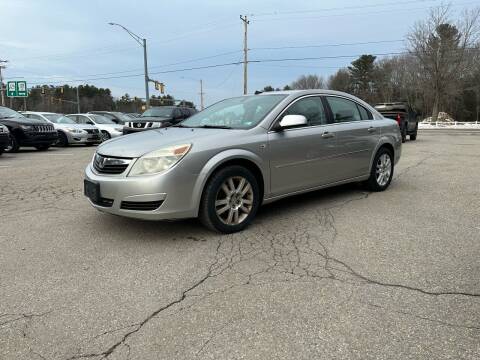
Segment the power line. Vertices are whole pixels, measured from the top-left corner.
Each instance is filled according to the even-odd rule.
[[[250,48],[249,51],[266,50],[292,49],[332,47],[336,47],[360,45],[390,43],[400,42],[404,40],[383,40],[379,41],[354,42],[348,43],[339,43],[325,44],[297,46],[271,47],[266,47]],[[237,50],[201,57],[170,63],[159,65],[150,66],[149,69],[154,69],[189,63],[204,60],[230,55],[242,52],[245,50]],[[82,77],[91,77],[111,75],[124,74],[141,71],[144,69],[142,67],[134,69],[110,72],[80,75]],[[53,77],[61,79],[70,79],[70,77],[52,76],[45,75],[44,78]],[[28,71],[23,70],[19,72],[21,74]]]
[[[356,12],[337,14],[320,15],[312,16],[292,16],[275,18],[265,19],[253,19],[252,21],[257,22],[282,21],[291,20],[289,21],[298,20],[310,19],[327,18],[335,17],[356,16],[368,15],[377,14],[390,13],[393,11],[390,9],[388,10],[384,10],[365,12]],[[411,11],[431,9],[435,8],[435,6],[430,6],[426,7],[404,8],[394,10],[396,13],[401,12],[407,12]],[[474,4],[478,4],[478,0],[476,1],[472,1],[453,4],[449,6],[453,7]],[[420,0],[415,2],[420,2]],[[433,0],[426,0],[431,1]]]
[[[391,43],[402,42],[405,40],[403,39],[400,39],[396,40],[387,40],[377,41],[363,42],[349,43],[329,44],[315,45],[293,46],[271,47],[266,47],[250,48],[249,50],[270,50],[293,49],[299,49],[316,48],[331,47],[350,46],[357,45],[378,44]]]
[[[356,54],[354,55],[324,56],[320,57],[287,58],[271,59],[265,59],[249,60],[248,63],[280,62],[291,61],[320,60],[328,59],[351,58],[355,58],[362,55]],[[181,72],[188,71],[207,69],[230,66],[243,64],[243,61],[238,61],[234,62],[208,65],[186,68],[168,70],[152,72],[150,74],[154,75],[157,74],[164,74]],[[82,79],[75,79],[68,81],[63,82],[61,81],[51,82],[51,84],[59,83],[80,82],[84,82],[98,80],[104,80],[126,78],[130,78],[134,77],[143,76],[143,74],[133,74],[131,75],[116,76],[106,77],[86,78]],[[384,53],[370,54],[377,56],[384,56],[405,54],[405,52],[390,52],[388,53]],[[32,85],[39,85],[44,83],[32,83]]]

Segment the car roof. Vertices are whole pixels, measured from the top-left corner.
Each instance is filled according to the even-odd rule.
[[[32,114],[39,114],[43,115],[56,114],[60,114],[62,113],[49,112],[45,112],[29,111],[24,111],[21,113]]]

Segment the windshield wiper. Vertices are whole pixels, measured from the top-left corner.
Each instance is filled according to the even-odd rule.
[[[233,129],[232,127],[224,125],[213,125],[205,124],[205,125],[198,126],[198,128],[217,129]]]

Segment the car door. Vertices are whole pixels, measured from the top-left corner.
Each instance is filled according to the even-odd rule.
[[[302,97],[296,100],[285,109],[277,119],[275,124],[278,124],[285,115],[302,115],[306,117],[308,122],[307,126],[268,131],[268,143],[271,177],[271,195],[275,196],[311,188],[330,183],[334,180],[333,171],[335,166],[336,140],[335,134],[328,123],[326,110],[319,95]]]
[[[360,104],[352,100],[338,96],[325,96],[326,103],[330,112],[337,137],[338,154],[336,171],[339,179],[344,180],[351,179],[368,174],[370,170],[370,161],[380,137],[380,129],[377,121],[375,121],[370,111]]]

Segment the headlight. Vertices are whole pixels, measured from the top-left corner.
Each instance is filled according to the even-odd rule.
[[[32,130],[34,127],[30,125],[20,125],[20,127],[24,130]]]
[[[9,133],[9,131],[7,127],[3,125],[0,124],[0,133]]]
[[[154,151],[144,155],[137,159],[129,173],[128,176],[134,176],[154,174],[160,173],[169,169],[181,160],[188,152],[191,148],[191,144],[184,144],[182,145],[172,146]]]
[[[71,128],[66,128],[64,129],[72,133],[79,134],[84,132],[85,131],[81,129]]]
[[[162,125],[162,123],[160,122],[153,122],[151,127],[154,128],[160,128]]]

